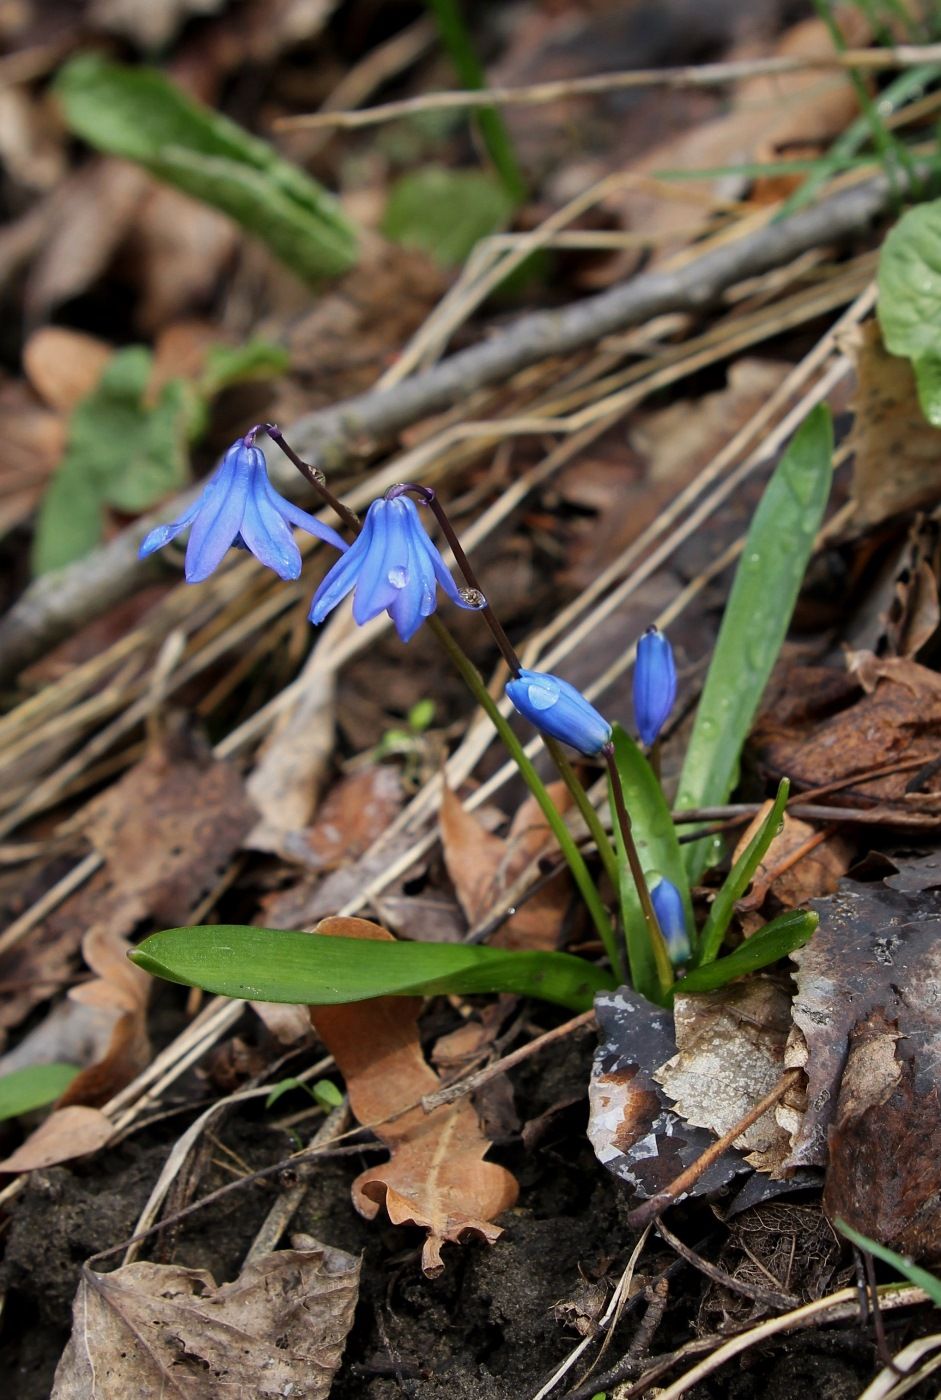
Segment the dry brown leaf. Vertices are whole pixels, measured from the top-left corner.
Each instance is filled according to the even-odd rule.
[[[290,1395],[298,1400],[327,1400],[353,1318],[358,1293],[360,1264],[353,1256],[304,1236],[294,1237],[294,1248],[269,1254],[246,1266],[236,1281],[218,1286],[208,1271],[139,1261],[102,1275],[85,1268],[74,1303],[72,1335],[56,1371],[52,1400],[167,1400],[175,1396],[191,1400],[259,1400]]]
[[[797,965],[793,1031],[786,1061],[803,1069],[808,1082],[803,1102],[778,1110],[778,1121],[793,1134],[787,1168],[828,1165],[826,1199],[830,1210],[889,1246],[934,1262],[941,1258],[941,1178],[937,1150],[941,1120],[938,1066],[941,1026],[936,990],[941,976],[941,891],[930,888],[907,893],[881,885],[845,882],[837,895],[813,903],[821,922],[811,942],[790,955]]]
[[[144,6],[137,0],[92,0],[86,14],[86,22],[93,28],[98,28],[131,40],[146,52],[161,51],[176,35],[187,19],[194,15],[204,16],[214,14],[223,8],[224,0],[149,0]]]
[[[493,1243],[503,1231],[491,1223],[494,1217],[514,1205],[519,1187],[506,1168],[482,1160],[490,1145],[480,1129],[474,1109],[466,1098],[425,1114],[418,1100],[441,1087],[441,1081],[422,1055],[417,1026],[421,998],[386,997],[349,1005],[311,1008],[311,1021],[344,1075],[352,1110],[359,1122],[370,1125],[392,1154],[389,1162],[364,1171],[352,1185],[354,1207],[369,1220],[375,1218],[383,1204],[393,1224],[415,1224],[429,1231],[422,1252],[422,1269],[430,1278],[442,1273],[441,1247],[446,1242],[458,1243],[470,1233]],[[368,939],[391,939],[387,931],[367,920],[331,917],[318,926],[317,933]]]
[[[790,996],[772,979],[756,977],[703,996],[677,995],[674,1005],[677,1054],[653,1074],[685,1121],[721,1136],[736,1124],[780,1080],[789,1025]],[[746,1160],[757,1169],[771,1172],[785,1157],[790,1140],[769,1109],[734,1144],[747,1153]]]
[[[79,402],[95,390],[107,365],[115,353],[113,347],[96,337],[61,327],[49,326],[33,332],[23,348],[23,367],[32,386],[50,407],[63,414],[70,414]]]
[[[850,441],[853,454],[852,496],[858,521],[864,525],[874,525],[889,517],[941,499],[941,430],[928,423],[919,405],[913,371],[909,359],[890,354],[883,345],[877,320],[873,319],[847,334],[843,345],[854,361],[858,386],[853,406],[855,415]]]
[[[589,1112],[588,1135],[597,1157],[608,1170],[626,1182],[642,1197],[653,1197],[696,1161],[716,1141],[712,1133],[684,1121],[675,1111],[654,1076],[665,1061],[675,1055],[677,1047],[672,1013],[647,1001],[627,986],[596,996],[595,1009],[601,1035],[589,1085]],[[705,1170],[691,1189],[689,1195],[711,1194],[748,1168],[739,1153],[728,1150]]]
[[[318,810],[313,825],[300,835],[298,845],[303,844],[310,853],[303,861],[313,869],[329,870],[357,859],[383,834],[400,808],[402,801],[402,784],[398,770],[391,765],[376,764],[343,778],[331,791]]]
[[[936,672],[904,658],[876,658],[870,654],[854,653],[852,658],[855,680],[869,691],[835,713],[827,713],[819,720],[798,708],[793,718],[786,715],[793,696],[806,694],[812,673],[794,667],[787,678],[785,691],[775,697],[775,708],[762,711],[752,736],[765,765],[774,775],[788,775],[796,789],[841,784],[832,800],[838,805],[868,805],[872,801],[888,823],[937,825],[941,802],[938,776],[930,770],[938,752],[937,734],[941,725],[941,679]],[[914,784],[911,766],[884,776],[844,785],[844,780],[869,769],[924,756],[925,778]]]
[[[153,182],[143,191],[128,232],[128,256],[135,261],[139,294],[135,308],[136,323],[145,334],[152,334],[197,307],[205,305],[234,254],[241,235],[236,223],[217,210],[166,185]]]
[[[152,982],[150,976],[127,959],[130,944],[107,926],[95,925],[85,935],[81,946],[85,962],[99,976],[93,981],[82,984],[69,992],[69,998],[83,1006],[94,1008],[104,1020],[113,1022],[110,1040],[103,1058],[85,1069],[74,1079],[60,1100],[60,1106],[75,1104],[100,1106],[127,1085],[149,1063],[151,1046],[147,1030],[146,1014]]]
[[[136,766],[80,812],[81,831],[104,859],[104,867],[25,940],[0,957],[0,978],[28,984],[0,1002],[0,1027],[16,1026],[30,1008],[48,996],[48,985],[36,979],[67,977],[84,931],[92,925],[108,929],[112,935],[126,936],[146,919],[165,927],[185,924],[202,898],[213,888],[255,819],[237,769],[213,758],[208,746],[180,724],[171,723]]]
[[[113,1126],[110,1120],[97,1108],[74,1105],[53,1111],[17,1150],[0,1162],[0,1173],[19,1173],[37,1170],[95,1152],[107,1144],[112,1134]]]
[[[505,839],[488,832],[476,816],[466,810],[454,793],[445,785],[439,819],[446,866],[471,927],[499,912],[508,892],[530,869],[536,877],[539,858],[555,849],[555,839],[535,799],[529,796],[518,810]],[[521,910],[503,924],[490,941],[493,946],[521,949],[553,950],[558,944],[567,901],[567,879],[563,873],[525,903]],[[556,781],[547,788],[558,810],[564,814],[572,803],[565,784]]]

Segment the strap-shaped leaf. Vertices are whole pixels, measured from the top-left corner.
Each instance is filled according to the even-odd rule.
[[[828,408],[821,404],[808,415],[776,468],[752,520],[714,650],[680,778],[677,805],[686,809],[724,804],[737,780],[739,757],[766,684],[785,637],[813,543],[823,515],[831,483],[832,425]],[[691,885],[696,882],[709,862],[715,844],[704,838],[687,845],[684,861]]]
[[[742,896],[780,827],[789,794],[789,781],[782,778],[773,806],[756,834],[729,872],[714,902],[701,935],[699,951],[694,960],[695,965],[705,965],[716,958],[733,913],[735,902]]]
[[[798,910],[789,912],[770,922],[728,955],[692,970],[674,987],[674,991],[698,993],[711,991],[737,978],[769,965],[807,942],[819,923],[819,916],[815,912]]]
[[[307,1005],[332,1005],[391,995],[465,994],[507,992],[536,997],[580,1011],[591,1007],[595,993],[614,986],[612,974],[568,953],[524,952],[454,944],[364,941],[357,939],[235,925],[174,928],[148,936],[129,957],[152,975],[221,995],[245,999]]]

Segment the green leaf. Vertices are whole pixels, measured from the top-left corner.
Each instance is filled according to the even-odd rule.
[[[344,1095],[332,1081],[326,1079],[322,1079],[315,1082],[312,1087],[311,1092],[314,1098],[323,1108],[330,1109],[340,1107],[344,1102]]]
[[[808,911],[797,910],[788,912],[767,924],[728,955],[692,970],[674,986],[674,992],[701,993],[711,991],[737,978],[756,971],[775,962],[808,941],[819,923],[818,914]]]
[[[290,365],[290,354],[285,348],[260,340],[253,340],[239,346],[215,345],[208,350],[199,384],[199,391],[205,398],[211,398],[226,388],[245,381],[272,378],[286,372]]]
[[[913,364],[920,406],[926,418],[933,426],[941,427],[941,355],[936,353],[923,356],[915,360]]]
[[[94,54],[80,54],[65,65],[54,84],[70,128],[99,150],[135,161],[166,182],[221,210],[263,241],[299,275],[311,282],[346,271],[356,259],[356,232],[333,197],[297,167],[282,159],[275,150],[220,114],[193,101],[157,70],[110,64]]]
[[[391,189],[381,228],[390,241],[425,250],[446,266],[462,262],[478,240],[492,233],[507,222],[515,204],[503,185],[484,172],[471,170],[451,170],[441,166],[430,165],[401,177]]]
[[[578,1010],[590,1008],[595,992],[613,987],[613,976],[582,959],[564,953],[518,952],[467,945],[373,941],[244,926],[225,925],[171,929],[148,936],[129,956],[135,963],[156,976],[221,995],[246,999],[306,1005],[340,1004],[389,995],[423,995],[507,992],[533,996]]]
[[[880,255],[878,274],[878,317],[884,341],[891,353],[917,360],[937,354],[941,338],[941,199],[915,207],[904,214],[885,239]]]
[[[621,780],[635,844],[642,868],[647,876],[659,875],[671,881],[681,893],[688,931],[695,928],[688,880],[671,813],[656,775],[641,750],[620,725],[614,724],[613,729],[615,760]],[[640,900],[630,870],[619,827],[616,821],[614,827],[619,873],[619,890],[622,921],[626,936],[632,981],[635,989],[652,1000],[660,1000],[659,979]]]
[[[737,781],[739,757],[766,684],[785,637],[815,537],[822,520],[831,483],[832,425],[828,408],[821,404],[808,415],[789,445],[767,487],[752,520],[721,625],[681,773],[677,806],[685,809],[724,804]],[[715,850],[715,842],[700,840],[687,845],[684,860],[690,884],[697,882]]]
[[[865,1251],[891,1266],[912,1284],[920,1288],[929,1296],[936,1307],[941,1307],[941,1280],[902,1255],[875,1241],[848,1225],[845,1221],[837,1217],[833,1221],[834,1227],[860,1249]]]
[[[77,1066],[61,1063],[52,1063],[22,1068],[0,1077],[0,1120],[6,1120],[24,1114],[53,1102],[61,1096],[80,1072]]]
[[[698,953],[693,961],[695,966],[705,965],[716,958],[733,913],[735,902],[742,896],[775,836],[780,829],[789,793],[789,780],[783,779],[780,783],[774,804],[758,831],[730,871],[716,897],[700,936]]]
[[[154,405],[146,403],[146,392],[152,368],[152,355],[145,347],[137,346],[116,353],[105,369],[97,387],[78,404],[70,417],[65,455],[41,503],[33,549],[33,570],[40,574],[69,563],[87,553],[100,539],[105,503],[131,514],[145,510],[185,484],[188,478],[187,440],[191,402],[182,380],[168,382]]]

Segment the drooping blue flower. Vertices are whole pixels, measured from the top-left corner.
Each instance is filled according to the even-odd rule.
[[[345,553],[348,547],[345,541],[334,531],[278,494],[269,482],[264,452],[245,438],[240,438],[228,449],[195,502],[176,521],[153,528],[139,547],[139,557],[144,558],[166,545],[189,525],[191,529],[185,557],[184,574],[188,583],[202,582],[215,570],[231,545],[245,549],[287,581],[300,577],[301,557],[290,527],[297,526]]]
[[[442,557],[424,527],[417,506],[411,498],[403,494],[374,501],[368,508],[361,533],[343,557],[331,568],[315,592],[308,619],[316,625],[354,589],[353,618],[359,626],[387,610],[402,640],[408,642],[426,617],[436,611],[438,583],[452,601],[464,608],[476,609],[484,605],[483,598],[466,596],[454,581]]]
[[[636,725],[642,742],[649,747],[655,742],[674,705],[677,687],[676,671],[672,648],[667,638],[656,627],[652,627],[638,640],[633,680],[633,698]]]
[[[685,963],[689,960],[691,949],[682,898],[678,889],[668,880],[662,877],[651,891],[651,900],[664,937],[672,964],[678,966]]]
[[[612,738],[611,726],[580,692],[567,681],[550,674],[521,668],[519,676],[507,683],[506,692],[517,711],[543,732],[566,743],[587,756],[595,756]]]

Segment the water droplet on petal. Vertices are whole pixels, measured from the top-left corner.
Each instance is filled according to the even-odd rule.
[[[557,703],[559,696],[559,688],[544,681],[539,683],[531,683],[528,687],[528,699],[533,708],[539,711],[547,710]]]
[[[397,589],[402,589],[408,584],[408,573],[407,569],[401,566],[395,566],[388,571],[387,578],[390,585]]]

